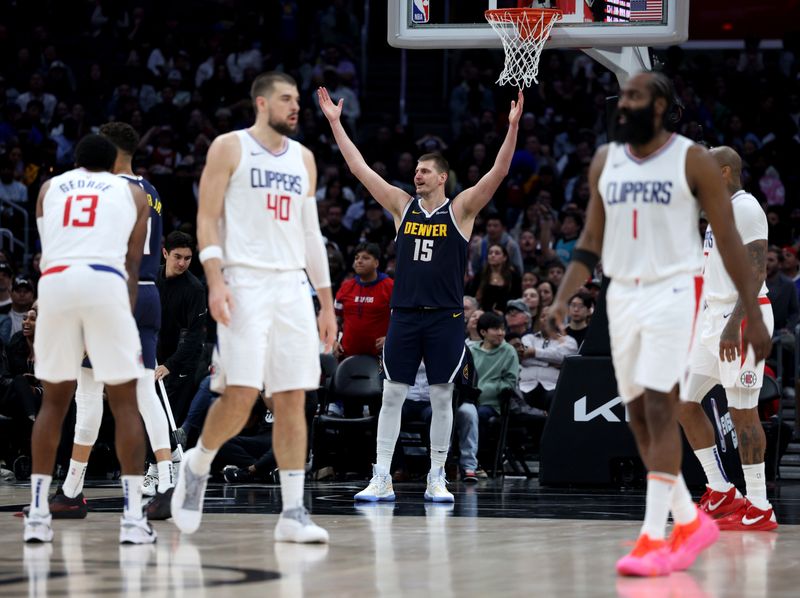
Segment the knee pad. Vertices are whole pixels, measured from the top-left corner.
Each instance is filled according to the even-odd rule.
[[[83,394],[76,393],[76,421],[74,439],[74,443],[86,446],[93,446],[96,441],[102,421],[103,411],[102,390],[101,393],[93,395]]]
[[[742,410],[752,409],[757,407],[760,390],[756,388],[750,389],[738,387],[725,388],[726,396],[729,410],[731,408]]]

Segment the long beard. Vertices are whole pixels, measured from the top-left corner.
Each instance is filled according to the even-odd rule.
[[[274,120],[270,117],[268,123],[270,127],[281,135],[290,136],[294,135],[297,132],[298,126],[296,123],[294,126],[285,121],[280,121]]]
[[[623,109],[618,108],[616,109],[610,133],[611,138],[618,143],[628,143],[634,145],[642,145],[652,140],[655,135],[654,114],[654,102],[652,102],[643,108],[637,110]],[[626,119],[626,123],[619,123],[619,116],[624,115]]]

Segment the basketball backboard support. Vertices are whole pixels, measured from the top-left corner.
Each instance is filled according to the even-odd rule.
[[[562,11],[563,18],[554,25],[544,49],[565,48],[580,49],[615,73],[621,83],[633,73],[651,68],[648,48],[682,43],[688,39],[689,13],[689,0],[534,0],[524,4],[534,7],[553,7]],[[413,49],[469,49],[502,47],[500,39],[483,17],[486,9],[518,7],[520,3],[515,0],[389,0],[387,42],[394,47]]]

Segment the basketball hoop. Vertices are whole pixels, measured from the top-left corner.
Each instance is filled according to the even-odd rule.
[[[562,11],[555,9],[531,8],[510,8],[508,9],[494,9],[485,11],[485,17],[502,41],[505,55],[504,69],[497,80],[498,85],[510,84],[519,88],[528,87],[534,82],[538,83],[537,76],[540,56],[554,23],[562,18]]]

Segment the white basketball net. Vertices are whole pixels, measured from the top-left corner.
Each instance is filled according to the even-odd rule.
[[[512,85],[520,89],[530,87],[533,82],[539,83],[537,78],[540,56],[554,23],[561,19],[561,13],[554,10],[534,10],[497,10],[487,11],[486,18],[502,41],[505,55],[504,69],[497,80],[498,85]]]

